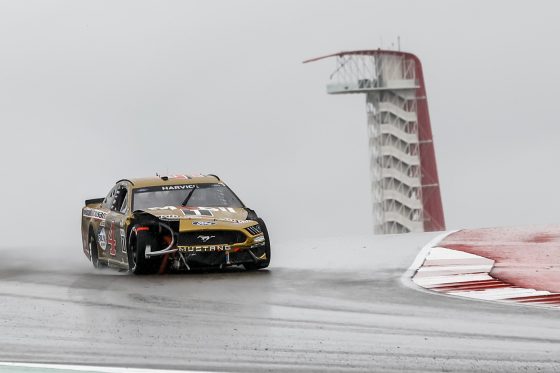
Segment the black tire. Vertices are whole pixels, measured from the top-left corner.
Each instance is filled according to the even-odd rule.
[[[90,229],[89,234],[88,240],[88,244],[90,252],[91,260],[92,263],[94,268],[98,269],[106,267],[107,265],[99,260],[99,250],[97,242],[96,237],[92,229]]]
[[[265,222],[260,218],[255,219],[260,225],[264,235],[266,243],[264,247],[266,256],[266,260],[260,260],[257,262],[247,263],[242,264],[246,270],[251,271],[267,268],[269,266],[271,257],[271,248],[269,236],[267,228]]]
[[[136,275],[151,274],[158,272],[161,261],[161,257],[149,258],[149,259],[145,257],[146,248],[149,244],[152,252],[158,250],[157,245],[157,240],[148,232],[143,231],[135,234],[129,245],[127,252],[129,265],[129,271]]]

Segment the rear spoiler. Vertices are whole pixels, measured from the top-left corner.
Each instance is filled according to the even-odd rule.
[[[92,204],[99,204],[103,202],[104,200],[104,198],[96,198],[92,199],[89,199],[85,200],[85,204],[86,206]]]

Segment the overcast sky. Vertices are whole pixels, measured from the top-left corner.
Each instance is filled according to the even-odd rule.
[[[400,34],[402,49],[417,54],[423,62],[444,206],[448,228],[560,222],[558,190],[560,149],[559,130],[560,44],[560,3],[553,1],[220,1],[4,1],[0,2],[0,138],[2,215],[2,246],[80,246],[79,223],[83,199],[104,196],[117,179],[165,173],[218,173],[249,206],[257,210],[268,222],[273,240],[372,233],[372,223],[365,107],[364,95],[328,96],[324,88],[335,65],[335,59],[302,65],[304,59],[343,50],[389,47]]]

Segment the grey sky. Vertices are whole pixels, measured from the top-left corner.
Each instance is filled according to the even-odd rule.
[[[372,232],[364,96],[327,96],[324,88],[335,61],[303,65],[301,60],[341,50],[387,47],[400,35],[403,49],[418,55],[423,60],[445,212],[448,228],[558,222],[560,202],[557,197],[559,146],[558,109],[560,5],[553,1],[202,1],[0,1],[0,142],[3,245],[62,245],[80,248],[79,231],[80,210],[84,198],[103,196],[117,179],[166,172],[204,172],[220,174],[245,202],[268,220],[273,239],[282,240],[323,235],[362,234]]]

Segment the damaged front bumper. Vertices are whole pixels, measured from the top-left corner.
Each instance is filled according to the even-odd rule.
[[[169,224],[161,222],[151,225],[151,232],[157,232],[161,238],[159,247],[152,248],[147,246],[145,250],[145,258],[161,258],[165,261],[164,265],[176,270],[186,269],[219,267],[252,263],[256,263],[267,260],[267,243],[263,233],[259,231],[258,233],[245,228],[248,231],[227,229],[215,230],[188,230],[176,232]],[[132,231],[146,228],[136,227]]]
[[[267,259],[265,246],[265,242],[260,245],[255,247],[243,248],[232,248],[220,251],[214,250],[203,251],[200,249],[193,248],[193,250],[183,251],[179,250],[176,255],[180,257],[179,265],[175,262],[175,269],[189,269],[207,267],[219,267],[249,263],[257,263],[260,261]]]

